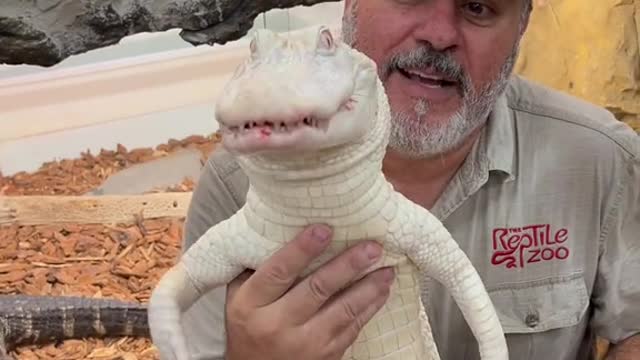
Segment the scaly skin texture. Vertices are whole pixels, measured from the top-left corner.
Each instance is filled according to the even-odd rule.
[[[149,333],[146,307],[141,304],[108,299],[97,299],[81,297],[33,296],[25,295],[1,295],[0,300],[0,360],[10,360],[8,353],[17,346],[31,344],[40,344],[68,339],[73,339],[93,337],[107,337],[125,336],[148,337]]]
[[[434,360],[439,358],[429,322],[421,302],[420,279],[428,276],[444,284],[460,307],[479,344],[482,360],[503,360],[508,358],[506,343],[500,322],[479,276],[466,256],[439,220],[394,190],[382,173],[382,161],[389,137],[390,111],[386,94],[377,74],[375,63],[361,53],[334,39],[328,29],[321,27],[318,32],[310,32],[304,40],[291,40],[267,31],[260,31],[251,43],[251,57],[234,75],[218,101],[216,115],[223,131],[223,145],[234,154],[251,182],[246,203],[236,214],[208,230],[161,279],[150,300],[149,314],[152,339],[162,352],[175,355],[170,359],[189,360],[186,338],[179,323],[181,314],[203,294],[213,288],[225,285],[246,268],[254,269],[309,224],[326,223],[334,228],[334,237],[329,249],[307,269],[307,274],[358,241],[369,239],[378,240],[384,247],[384,257],[369,270],[387,266],[396,266],[396,277],[387,303],[362,330],[358,339],[347,351],[343,359]]]

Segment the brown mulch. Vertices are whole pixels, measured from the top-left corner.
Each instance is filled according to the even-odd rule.
[[[146,303],[154,285],[163,273],[173,264],[179,253],[182,229],[182,219],[143,220],[136,224],[116,226],[66,224],[62,225],[20,226],[0,227],[0,294],[18,293],[36,295],[75,295],[111,298]],[[88,354],[100,352],[109,356],[99,359],[115,359],[129,352],[127,359],[154,359],[155,354],[148,339],[117,339],[109,340],[66,341],[61,345],[29,346],[19,349],[18,359],[53,359],[92,358]]]
[[[183,219],[140,219],[134,224],[122,224],[117,226],[76,224],[0,227],[0,295],[14,293],[37,295],[76,295],[111,298],[146,303],[152,289],[160,277],[176,260],[180,251]],[[173,140],[154,149],[138,149],[128,150],[119,145],[115,151],[103,150],[96,156],[85,152],[80,158],[49,162],[33,173],[22,173],[0,178],[0,195],[79,195],[98,187],[108,176],[132,165],[164,156],[178,149],[195,147],[202,150],[204,160],[220,140],[216,134],[208,137],[194,136],[179,141]],[[11,354],[18,359],[77,359],[116,360],[157,359],[157,353],[148,339],[116,338],[107,339],[67,340],[60,344],[21,347]],[[191,191],[194,183],[188,180],[166,191]]]
[[[111,175],[130,166],[166,156],[178,150],[195,148],[201,151],[203,162],[219,142],[219,134],[214,134],[206,137],[198,135],[193,135],[181,140],[172,139],[165,144],[158,145],[155,149],[149,148],[140,148],[129,150],[119,144],[115,150],[102,149],[99,154],[95,155],[87,151],[83,153],[77,159],[63,159],[44,163],[38,171],[31,173],[21,172],[11,176],[3,176],[0,171],[0,195],[81,195],[99,186]]]

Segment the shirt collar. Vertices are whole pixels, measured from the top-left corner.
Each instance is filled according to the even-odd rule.
[[[484,129],[472,149],[469,155],[432,208],[434,215],[443,220],[465,201],[477,191],[491,178],[499,182],[508,182],[514,180],[516,175],[515,171],[516,155],[513,111],[509,108],[507,95],[504,91],[494,105]]]
[[[483,139],[485,143],[478,147],[477,151],[486,152],[486,156],[480,156],[487,159],[487,169],[490,173],[501,173],[505,174],[508,181],[515,179],[516,173],[515,165],[516,161],[515,136],[514,130],[515,128],[515,121],[513,112],[508,105],[507,91],[505,91],[497,100],[487,122],[486,135]]]

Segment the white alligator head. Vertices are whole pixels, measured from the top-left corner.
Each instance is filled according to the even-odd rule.
[[[327,27],[322,26],[316,31],[308,31],[300,38],[292,39],[287,35],[261,29],[256,32],[250,44],[250,57],[237,69],[217,101],[215,113],[222,131],[223,145],[227,150],[242,157],[266,156],[280,160],[297,156],[308,156],[312,153],[364,141],[368,132],[374,126],[377,108],[377,72],[375,63],[334,37]]]

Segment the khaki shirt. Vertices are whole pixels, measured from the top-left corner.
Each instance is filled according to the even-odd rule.
[[[506,333],[511,358],[521,360],[560,360],[589,359],[594,333],[617,343],[640,330],[640,138],[628,127],[601,108],[514,76],[503,97],[498,101],[482,136],[456,176],[431,210],[447,227],[474,264],[488,289]],[[249,181],[227,152],[219,150],[208,161],[196,188],[186,221],[184,247],[188,248],[210,227],[232,215],[244,204]],[[443,360],[479,359],[477,345],[457,306],[439,284],[429,283],[427,292],[430,296],[425,303]],[[224,289],[218,289],[205,296],[187,312],[184,326],[197,359],[222,359],[224,348]]]

